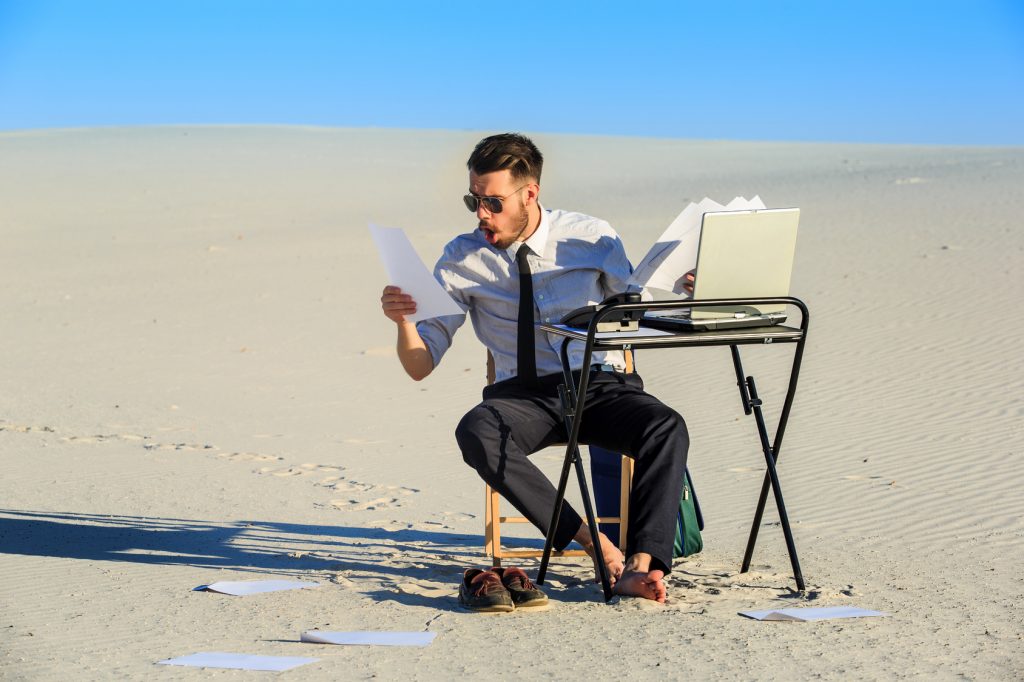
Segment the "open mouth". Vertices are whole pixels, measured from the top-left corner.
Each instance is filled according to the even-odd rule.
[[[482,225],[479,228],[487,242],[492,245],[496,243],[496,235],[494,231]]]

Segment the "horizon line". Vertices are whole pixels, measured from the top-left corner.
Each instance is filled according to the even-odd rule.
[[[8,137],[60,133],[127,129],[218,128],[229,129],[252,128],[269,128],[329,131],[354,131],[460,133],[493,134],[497,132],[513,132],[493,129],[455,128],[415,128],[395,126],[336,126],[317,124],[280,123],[165,123],[109,124],[86,126],[47,126],[36,128],[22,128],[0,129],[0,137]],[[889,142],[830,140],[773,139],[710,137],[683,137],[636,134],[623,134],[530,130],[513,131],[533,135],[651,140],[662,140],[678,142],[701,142],[724,143],[817,145],[852,145],[859,146],[997,149],[1011,149],[1024,148],[1024,144],[989,144],[910,142]]]

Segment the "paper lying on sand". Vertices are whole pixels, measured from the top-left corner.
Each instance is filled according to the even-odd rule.
[[[420,631],[416,632],[373,631],[333,632],[316,630],[303,632],[300,638],[302,642],[313,643],[347,645],[368,645],[425,647],[432,643],[437,633]]]
[[[689,295],[683,288],[684,275],[696,266],[697,255],[703,216],[705,212],[752,210],[761,210],[767,207],[758,195],[750,200],[738,196],[724,206],[706,197],[698,203],[690,203],[669,226],[635,269],[627,283],[646,289],[656,289],[672,293],[682,298]]]
[[[765,621],[786,621],[801,622],[833,619],[867,617],[886,617],[890,614],[849,606],[835,606],[831,607],[801,608],[791,608],[775,610],[753,611],[743,611],[738,614],[754,619]]]
[[[405,318],[414,322],[444,315],[463,314],[463,311],[436,280],[416,253],[405,232],[400,228],[386,228],[370,224],[370,230],[388,274],[390,284],[397,286],[406,294],[410,294],[417,305],[417,312]]]
[[[236,596],[245,596],[259,593],[318,587],[320,583],[312,582],[281,580],[256,580],[252,581],[225,581],[196,587],[193,591],[209,591]]]
[[[320,660],[316,658],[254,655],[218,652],[205,652],[161,661],[157,664],[199,667],[267,671],[283,671]]]

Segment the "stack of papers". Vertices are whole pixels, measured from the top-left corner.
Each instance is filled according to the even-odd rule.
[[[649,288],[672,293],[676,297],[687,297],[688,293],[683,289],[684,275],[696,267],[697,256],[703,215],[707,212],[751,210],[761,210],[767,208],[758,195],[749,200],[738,196],[724,206],[708,198],[696,203],[689,204],[669,226],[636,268],[628,283],[643,288],[646,299],[650,300]]]

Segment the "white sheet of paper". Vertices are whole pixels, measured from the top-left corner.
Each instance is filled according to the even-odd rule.
[[[245,596],[259,593],[318,587],[320,583],[314,582],[293,581],[287,580],[256,580],[254,581],[225,581],[197,587],[196,591],[211,591],[236,596]]]
[[[835,606],[831,607],[793,608],[759,611],[743,611],[738,614],[754,619],[765,621],[791,621],[800,622],[833,619],[868,617],[888,617],[890,614],[849,606]]]
[[[215,652],[205,652],[161,661],[157,664],[213,668],[220,668],[265,671],[283,671],[321,660],[317,658],[271,656]]]
[[[406,317],[413,322],[445,315],[462,314],[463,310],[458,305],[446,292],[417,254],[404,231],[400,228],[391,228],[381,227],[371,224],[370,230],[389,277],[389,284],[397,286],[405,293],[411,295],[417,306],[417,313]]]
[[[374,631],[334,632],[317,630],[302,632],[300,638],[302,642],[313,643],[345,645],[365,645],[425,647],[432,643],[437,633],[420,631],[416,632]]]
[[[636,268],[628,283],[647,289],[657,289],[671,292],[675,295],[683,297],[687,295],[683,288],[683,276],[695,267],[700,237],[700,229],[704,213],[715,211],[765,209],[765,205],[758,195],[750,200],[738,196],[725,205],[705,197],[698,203],[690,203],[668,227]]]

